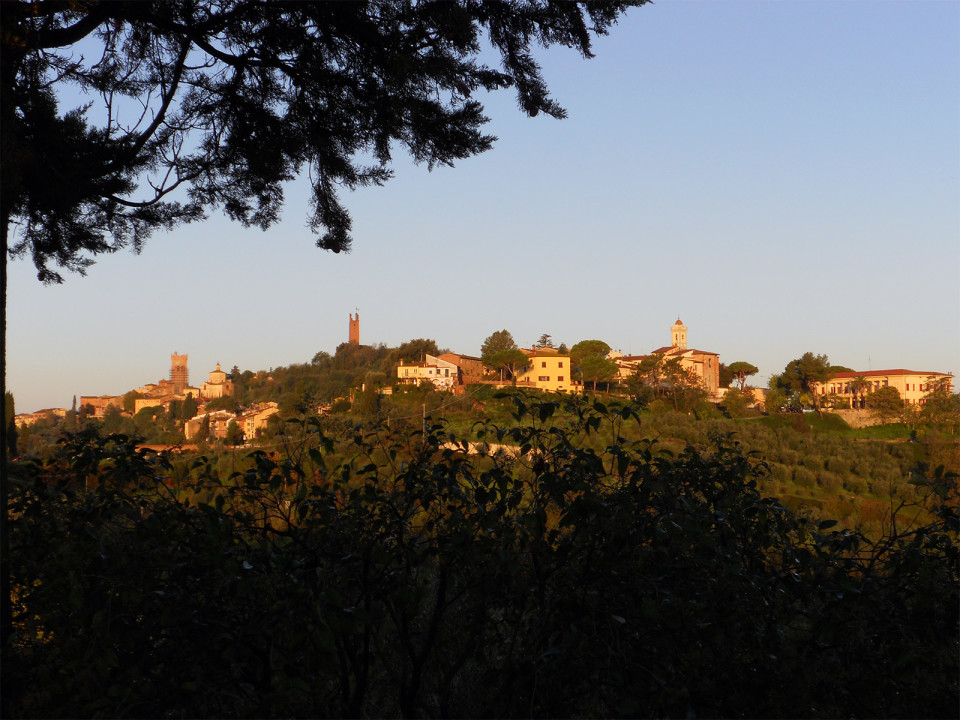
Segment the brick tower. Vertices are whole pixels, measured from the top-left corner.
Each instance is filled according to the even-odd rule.
[[[174,393],[178,394],[182,393],[189,384],[188,367],[188,355],[184,354],[180,355],[175,352],[171,355],[171,363],[170,380],[173,384]]]
[[[360,345],[359,322],[359,313],[358,311],[355,318],[353,314],[350,314],[348,343],[352,345]]]

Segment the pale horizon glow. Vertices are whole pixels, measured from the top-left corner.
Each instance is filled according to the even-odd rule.
[[[642,354],[670,343],[669,328],[679,316],[688,327],[688,346],[719,353],[721,362],[749,361],[761,369],[752,383],[760,386],[807,350],[854,369],[960,372],[960,3],[952,2],[664,2],[633,10],[607,38],[598,39],[589,62],[563,48],[540,54],[546,79],[569,119],[525,118],[508,91],[485,97],[490,132],[499,138],[490,152],[429,173],[396,152],[396,176],[384,186],[341,195],[354,220],[352,253],[337,255],[318,250],[306,226],[307,196],[303,181],[289,185],[282,221],[266,232],[245,229],[215,213],[206,221],[152,236],[140,256],[125,251],[98,259],[85,278],[67,273],[61,286],[42,286],[29,259],[8,262],[6,389],[14,392],[17,413],[70,406],[74,395],[116,395],[169,376],[171,353],[189,354],[190,383],[199,385],[216,364],[253,371],[302,362],[347,341],[348,315],[359,310],[361,343],[394,345],[424,336],[455,352],[478,356],[484,338],[506,327],[522,347],[548,332],[557,344],[596,338],[627,354]]]

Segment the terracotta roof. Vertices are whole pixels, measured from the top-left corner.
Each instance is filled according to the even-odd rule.
[[[829,375],[830,379],[838,378],[840,379],[855,378],[861,376],[867,377],[888,376],[899,375],[948,376],[953,377],[949,374],[931,371],[915,371],[903,369],[893,369],[889,370],[839,372]]]
[[[528,357],[542,357],[565,358],[570,356],[567,354],[560,354],[558,350],[554,348],[531,349],[523,348],[518,348]]]
[[[471,356],[459,353],[450,352],[448,353],[443,353],[437,357],[443,359],[445,355],[448,356],[455,357],[466,360],[478,361],[482,361],[480,357]]]
[[[682,326],[683,324],[679,317],[679,315],[674,325],[674,327],[678,326]]]

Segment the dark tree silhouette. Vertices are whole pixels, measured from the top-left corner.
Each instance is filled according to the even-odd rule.
[[[336,192],[388,180],[393,147],[403,147],[419,164],[446,165],[489,149],[495,138],[481,131],[486,119],[477,93],[512,87],[525,114],[564,117],[564,110],[551,98],[530,49],[536,46],[566,45],[591,58],[591,36],[605,34],[627,8],[650,0],[514,4],[501,1],[419,2],[412,0],[337,2],[225,0],[112,1],[108,0],[3,0],[0,9],[0,215],[4,260],[0,268],[0,285],[6,298],[8,256],[30,256],[42,282],[62,282],[58,268],[84,273],[94,256],[127,247],[138,251],[153,230],[202,219],[208,210],[219,209],[245,225],[266,228],[278,219],[283,200],[282,184],[308,169],[312,189],[311,227],[318,235],[317,246],[338,252],[349,249],[351,221]],[[6,521],[0,534],[3,641],[10,635]],[[499,69],[478,61],[482,38],[501,54]],[[0,473],[0,505],[7,511],[6,469]]]
[[[591,36],[605,34],[627,8],[649,0],[516,5],[504,2],[275,2],[188,0],[161,2],[34,1],[0,3],[2,27],[2,219],[5,251],[32,257],[42,282],[61,282],[57,267],[83,272],[93,256],[129,246],[137,251],[153,229],[202,218],[207,210],[218,208],[245,225],[265,228],[277,220],[283,201],[282,183],[308,169],[312,188],[311,228],[318,234],[317,246],[338,252],[349,249],[351,220],[336,190],[386,182],[390,176],[391,150],[399,146],[432,168],[488,150],[495,138],[481,131],[486,119],[478,92],[513,87],[523,112],[564,118],[565,112],[551,97],[530,48],[563,45],[591,57]],[[478,61],[484,39],[502,57],[499,69]],[[81,93],[88,104],[62,113],[61,106]],[[9,224],[17,229],[7,246]]]

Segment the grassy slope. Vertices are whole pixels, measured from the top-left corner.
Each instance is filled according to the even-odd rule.
[[[768,468],[760,486],[765,493],[777,497],[789,507],[816,517],[838,519],[843,526],[873,531],[889,520],[892,508],[918,499],[912,473],[919,463],[929,459],[927,444],[911,440],[911,430],[900,424],[853,429],[838,416],[827,413],[820,417],[813,413],[760,416],[738,419],[725,418],[720,413],[709,411],[697,416],[672,413],[642,415],[640,426],[626,424],[624,434],[630,439],[657,437],[661,448],[677,453],[688,444],[703,450],[711,446],[711,433],[731,433]],[[470,412],[445,412],[442,417],[461,435],[469,436],[478,417],[487,417],[500,426],[512,425],[510,400],[487,399]],[[602,434],[591,443],[601,451],[606,439]],[[908,508],[903,513],[907,519],[915,512]],[[560,413],[554,420],[561,423],[564,416]]]

